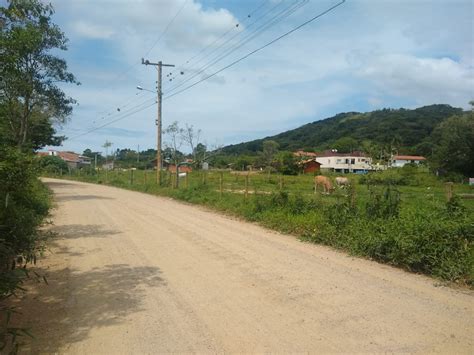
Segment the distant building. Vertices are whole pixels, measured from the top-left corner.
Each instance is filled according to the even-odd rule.
[[[302,169],[303,169],[303,173],[313,173],[319,171],[321,167],[321,163],[317,162],[316,159],[310,159],[302,161],[299,164]]]
[[[320,169],[334,172],[345,173],[364,173],[373,170],[378,170],[372,164],[372,159],[363,153],[357,151],[350,153],[339,153],[335,151],[326,151],[322,153],[317,153],[316,161],[321,164]]]
[[[114,170],[115,166],[114,161],[109,161],[111,162],[103,163],[102,165],[102,169],[107,170]]]
[[[91,158],[73,152],[67,151],[60,151],[50,150],[46,152],[36,152],[37,156],[56,156],[60,158],[66,162],[69,167],[73,169],[77,168],[88,167],[91,165]]]
[[[401,155],[397,155],[392,157],[391,162],[391,166],[394,167],[402,167],[407,164],[416,164],[418,165],[425,162],[426,158],[422,156]]]

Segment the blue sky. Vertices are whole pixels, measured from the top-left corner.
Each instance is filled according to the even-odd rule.
[[[175,121],[202,129],[204,142],[211,146],[224,145],[267,136],[342,112],[404,107],[410,108],[437,103],[444,103],[467,108],[469,100],[474,99],[473,28],[473,6],[471,0],[348,0],[334,11],[231,68],[183,93],[165,100],[163,110],[163,128]],[[236,35],[231,45],[262,23],[265,12],[270,15],[292,4],[305,4],[300,9],[206,71],[211,73],[338,2],[325,0],[209,0],[52,0],[56,10],[54,18],[70,40],[68,51],[61,53],[82,85],[64,87],[65,91],[79,102],[68,124],[60,128],[60,133],[70,137],[61,149],[81,152],[85,149],[100,150],[106,139],[114,143],[113,148],[152,148],[156,141],[156,105],[100,129],[95,128],[122,117],[124,112],[153,101],[153,94],[136,90],[137,85],[154,90],[156,70],[139,64],[141,57],[175,64],[186,73],[170,83],[165,74],[164,97],[180,79],[187,78],[207,61],[186,64],[187,60],[228,31],[227,38]],[[164,36],[156,43],[163,30],[184,3],[182,10]],[[250,18],[246,15],[259,8]],[[238,22],[240,27],[230,30]]]

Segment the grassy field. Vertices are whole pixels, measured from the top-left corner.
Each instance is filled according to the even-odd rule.
[[[290,176],[262,173],[241,173],[224,171],[194,172],[180,179],[179,188],[175,187],[175,177],[163,171],[161,187],[156,181],[156,172],[135,170],[85,173],[77,170],[61,178],[109,185],[159,195],[167,196],[205,206],[253,221],[276,230],[296,235],[304,240],[327,245],[382,262],[401,267],[411,271],[424,273],[446,280],[472,285],[474,277],[474,199],[458,199],[455,194],[473,194],[474,188],[456,183],[453,187],[455,198],[447,204],[445,183],[425,172],[414,170],[387,172],[365,176],[351,175],[352,189],[336,189],[330,196],[314,192],[313,185],[314,177],[310,175]]]

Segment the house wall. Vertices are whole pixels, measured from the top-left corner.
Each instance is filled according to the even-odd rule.
[[[320,170],[320,165],[318,163],[314,162],[310,162],[310,163],[305,164],[304,169],[303,168],[304,173],[313,173]]]
[[[329,170],[334,171],[353,171],[374,170],[371,164],[371,159],[367,157],[353,156],[330,156],[326,157],[319,157],[315,160],[321,164],[321,169]]]
[[[397,159],[392,161],[392,167],[402,167],[407,164],[413,163],[418,165],[419,164],[423,161],[419,160],[399,160]]]
[[[190,166],[186,165],[183,165],[179,166],[179,172],[184,172],[189,173],[187,172],[192,172],[192,168]],[[168,167],[168,170],[173,173],[176,173],[176,166],[174,164],[170,164]]]

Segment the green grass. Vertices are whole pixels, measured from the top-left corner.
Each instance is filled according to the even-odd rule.
[[[168,196],[191,203],[202,205],[249,220],[279,231],[296,235],[305,240],[331,246],[361,256],[446,280],[472,285],[474,278],[473,266],[474,216],[474,200],[455,200],[453,204],[447,206],[444,183],[424,172],[404,179],[412,185],[391,186],[389,192],[385,183],[371,183],[370,188],[360,182],[368,181],[366,177],[352,176],[355,198],[350,197],[347,191],[337,189],[332,195],[313,194],[313,175],[285,176],[263,174],[251,174],[248,178],[248,193],[246,197],[246,176],[216,171],[190,173],[187,181],[181,177],[179,189],[173,188],[173,177],[163,173],[161,187],[156,182],[156,172],[134,171],[116,171],[94,175],[76,173],[63,178],[95,183],[100,183],[157,195]],[[472,187],[455,184],[454,193],[474,193]],[[221,193],[221,175],[223,179]]]

